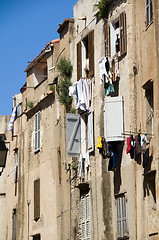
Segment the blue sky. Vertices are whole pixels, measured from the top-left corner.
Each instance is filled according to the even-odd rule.
[[[20,92],[20,88],[22,87],[26,80],[26,75],[24,72],[24,70],[28,64],[28,61],[32,61],[40,52],[45,46],[49,42],[54,39],[60,38],[57,32],[60,23],[62,23],[65,18],[69,18],[73,17],[73,7],[78,0],[26,0],[0,0],[0,115],[10,115],[12,110],[12,97],[16,94]]]

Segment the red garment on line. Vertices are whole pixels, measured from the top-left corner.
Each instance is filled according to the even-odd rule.
[[[127,154],[130,153],[131,149],[131,137],[128,137],[127,140],[127,147],[126,152]]]

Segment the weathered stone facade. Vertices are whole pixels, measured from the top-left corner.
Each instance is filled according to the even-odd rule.
[[[14,122],[13,132],[6,131],[10,116],[1,116],[0,123],[1,133],[6,135],[6,145],[9,149],[6,166],[0,178],[0,204],[2,217],[0,239],[27,240],[51,239],[72,240],[101,240],[108,239],[157,240],[159,235],[158,228],[158,170],[159,110],[158,90],[159,76],[158,72],[159,54],[159,5],[157,1],[133,0],[116,0],[109,2],[109,8],[105,19],[99,18],[98,4],[91,0],[79,0],[73,8],[74,14],[74,19],[65,19],[58,29],[61,39],[51,41],[31,63],[26,67],[27,79],[19,94],[15,95],[13,104],[17,109],[18,114]],[[61,57],[69,58],[73,67],[72,83],[75,88],[73,106],[75,110],[75,114],[66,114],[65,108],[59,103],[58,96],[59,74],[57,70],[57,65]],[[82,109],[80,99],[79,82],[90,89],[90,98],[86,110]],[[137,145],[140,136],[142,140],[145,132],[147,139],[146,146],[141,147],[137,155]],[[128,152],[127,137],[131,138],[129,153]],[[99,145],[99,137],[103,137],[102,149]],[[104,69],[100,62],[104,59]],[[135,136],[137,136],[135,146],[133,145]],[[107,149],[103,147],[106,139]],[[91,80],[86,85],[87,78]],[[49,84],[53,84],[52,90]],[[18,155],[18,166],[16,161]]]

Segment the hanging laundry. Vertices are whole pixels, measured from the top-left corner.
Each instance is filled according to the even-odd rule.
[[[91,99],[91,83],[90,79],[84,78],[86,79],[82,79],[82,78],[78,81],[77,86],[77,90],[76,97],[78,94],[78,99],[77,104],[78,108],[79,108],[83,111],[89,110],[90,103]]]
[[[90,167],[90,165],[89,153],[88,151],[85,155],[85,172],[86,174],[88,169],[90,173],[91,168]]]
[[[108,57],[106,57],[105,68],[107,73],[109,73],[110,69],[110,65],[109,62]]]
[[[97,147],[98,149],[102,148],[102,137],[98,137],[97,140]]]
[[[77,86],[73,85],[69,87],[69,96],[73,96],[76,92],[76,87]]]
[[[135,138],[134,140],[133,135],[131,135],[131,146],[130,155],[131,159],[134,159],[135,153],[135,145],[136,147]]]
[[[116,143],[112,143],[108,145],[107,150],[107,157],[108,155],[110,156],[108,168],[108,171],[115,171],[117,166],[116,161],[116,160],[118,157],[118,155]]]
[[[97,62],[99,63],[100,71],[100,84],[104,83],[103,82],[103,75],[105,75],[106,77],[107,74],[105,66],[106,60],[106,59],[107,58],[103,57]]]
[[[119,68],[119,62],[117,57],[113,57],[115,58],[112,60],[112,67],[113,81],[114,82],[120,79]]]
[[[83,157],[81,153],[80,155],[78,169],[78,177],[83,178],[84,178],[83,165]]]
[[[130,153],[131,149],[131,137],[128,137],[127,140],[127,147],[126,152],[127,154]]]
[[[146,146],[149,142],[148,143],[147,138],[145,134],[144,133],[141,137],[141,147],[143,152],[147,151],[146,150]]]
[[[17,108],[15,107],[14,106],[13,110],[10,120],[9,124],[8,125],[8,129],[9,131],[13,131],[14,122],[16,117],[16,112]]]
[[[102,141],[102,152],[104,159],[107,155],[107,144],[105,138],[103,136]]]
[[[143,154],[143,168],[144,168],[148,165],[149,161],[149,149],[146,149],[145,153],[144,151]]]
[[[135,149],[135,159],[139,165],[140,163],[141,165],[141,154],[142,150],[141,145],[141,139],[140,132],[139,134],[135,136],[135,140],[136,144]]]
[[[108,86],[109,87],[105,89],[105,94],[107,97],[110,93],[114,93],[115,92],[113,84],[109,84]]]

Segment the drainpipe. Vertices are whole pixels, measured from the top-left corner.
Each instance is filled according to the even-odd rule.
[[[30,208],[29,208],[31,201],[29,200],[27,200],[28,210],[28,240],[29,240],[30,236],[29,235],[30,233],[29,229],[30,225],[29,226],[30,214]]]
[[[155,37],[155,41],[156,47],[155,45],[156,61],[156,67],[155,65],[156,72],[154,88],[154,102],[157,103],[153,105],[155,106],[156,104],[155,119],[156,130],[155,142],[158,143],[159,141],[159,98],[158,94],[157,89],[159,89],[159,67],[158,69],[159,63],[159,2],[157,1],[153,1],[154,9],[153,7],[154,13],[154,25]],[[157,148],[156,151],[156,168],[157,172],[156,177],[157,178],[156,184],[157,200],[159,196],[158,188],[159,188],[158,182],[159,176],[159,147],[157,143],[155,146]],[[157,216],[158,214],[158,205],[157,207]]]

